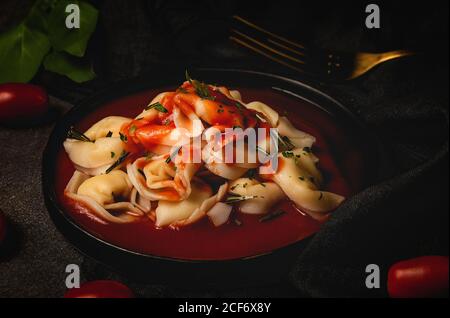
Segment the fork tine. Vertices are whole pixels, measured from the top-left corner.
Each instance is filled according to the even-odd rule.
[[[238,21],[250,27],[266,34],[279,40],[284,42],[301,49],[306,49],[304,48],[306,47],[301,44],[287,39],[281,36],[271,32],[258,26],[247,20],[237,15],[234,15],[233,18]]]
[[[293,53],[304,57],[305,55],[305,53],[299,51],[291,48],[270,38],[267,39],[268,42],[273,44],[288,51]]]
[[[232,32],[247,40],[252,42],[263,48],[276,54],[292,61],[300,64],[304,64],[305,62],[301,60],[290,55],[286,54],[267,45],[262,42],[255,39],[241,32],[234,29],[231,29]]]
[[[233,36],[230,36],[229,39],[234,42],[261,55],[274,61],[289,68],[299,72],[304,72],[302,69],[292,65],[274,56],[273,56],[266,52],[252,45]]]

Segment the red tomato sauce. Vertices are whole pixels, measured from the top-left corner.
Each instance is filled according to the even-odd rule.
[[[266,222],[260,222],[261,216],[257,216],[235,213],[228,224],[215,228],[207,218],[193,225],[176,230],[168,228],[157,229],[149,218],[142,218],[139,222],[128,224],[107,224],[99,222],[80,206],[66,199],[63,192],[75,169],[63,148],[58,155],[57,173],[55,183],[59,201],[70,216],[87,231],[108,242],[133,251],[158,256],[192,260],[221,260],[248,257],[263,254],[299,241],[317,232],[321,228],[321,223],[301,213],[288,201],[284,201],[277,205],[274,210],[285,210],[285,214]],[[370,168],[364,157],[364,152],[355,138],[334,120],[332,116],[310,103],[270,90],[242,89],[240,91],[245,102],[259,100],[269,105],[279,112],[280,116],[287,116],[294,126],[315,136],[317,141],[313,148],[313,153],[320,158],[319,168],[324,176],[323,190],[337,193],[347,198],[364,187]],[[113,115],[134,118],[162,90],[151,90],[113,101],[97,109],[76,125],[77,130],[84,131],[102,118]],[[235,218],[239,220],[240,226],[231,220]]]

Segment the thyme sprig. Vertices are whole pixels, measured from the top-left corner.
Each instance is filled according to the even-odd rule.
[[[208,85],[197,80],[192,79],[189,74],[187,70],[186,69],[185,75],[186,79],[194,88],[196,93],[199,97],[203,99],[213,100],[216,98],[210,94],[209,87]]]
[[[67,138],[73,139],[85,142],[90,142],[94,143],[94,141],[89,138],[84,134],[78,131],[72,126],[69,130],[67,134]]]
[[[116,168],[120,166],[126,159],[129,155],[131,153],[123,151],[122,152],[122,153],[117,161],[106,170],[106,174],[108,174]]]
[[[256,196],[249,196],[241,195],[234,193],[230,192],[230,197],[229,195],[225,201],[225,203],[231,204],[229,203],[235,203],[258,198],[262,198],[264,197]]]
[[[145,109],[145,111],[147,111],[151,109],[154,109],[162,113],[168,113],[168,110],[159,102],[155,102],[157,103],[149,104]]]

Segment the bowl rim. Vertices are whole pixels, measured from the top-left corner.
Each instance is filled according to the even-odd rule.
[[[226,259],[187,259],[149,254],[131,250],[111,243],[91,233],[76,222],[64,211],[58,201],[54,185],[54,170],[52,164],[55,160],[56,156],[62,145],[57,142],[61,134],[65,133],[71,121],[80,111],[84,111],[93,104],[98,105],[86,112],[91,112],[107,102],[141,92],[146,89],[156,88],[149,79],[149,74],[141,76],[117,82],[76,103],[73,107],[58,120],[49,137],[42,156],[42,188],[46,207],[52,220],[56,227],[71,244],[82,253],[95,259],[100,260],[78,245],[64,227],[69,226],[71,231],[78,232],[83,238],[99,244],[104,248],[112,249],[113,251],[151,260],[175,262],[185,264],[201,264],[228,263],[251,260],[293,249],[301,243],[311,238],[314,234],[295,242],[288,244],[267,252],[255,255]],[[387,162],[382,144],[378,138],[357,116],[341,103],[334,98],[304,81],[293,79],[286,76],[251,70],[228,68],[194,68],[192,73],[238,73],[261,78],[258,79],[276,80],[280,83],[290,84],[294,87],[303,89],[331,104],[370,139],[376,146],[377,152],[381,159],[376,175],[379,179],[380,172],[386,170],[380,166],[385,166]],[[330,110],[303,96],[278,88],[282,92],[295,95],[294,97],[303,99],[330,114]],[[179,74],[179,69],[173,69],[168,73]],[[100,261],[109,266],[108,262]],[[171,84],[176,85],[176,80]],[[273,85],[271,89],[277,89]]]

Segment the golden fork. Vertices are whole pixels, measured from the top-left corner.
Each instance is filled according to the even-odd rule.
[[[299,72],[306,73],[317,76],[336,80],[343,79],[348,80],[356,78],[366,73],[378,65],[387,61],[415,54],[414,52],[403,50],[398,50],[381,53],[371,53],[363,52],[351,53],[320,50],[308,48],[304,45],[288,39],[265,29],[239,16],[233,16],[233,27],[229,39],[235,43],[256,53],[272,60],[277,63]]]

